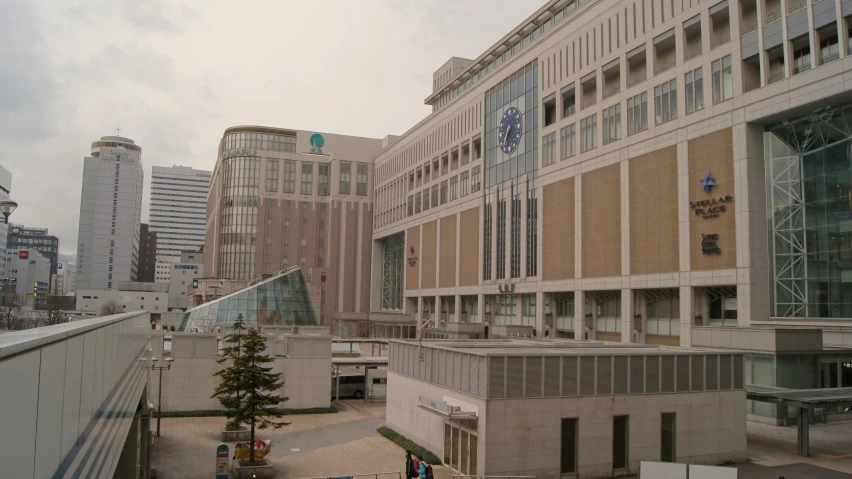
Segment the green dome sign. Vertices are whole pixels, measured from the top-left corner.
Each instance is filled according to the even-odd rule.
[[[310,138],[310,144],[313,148],[320,149],[324,146],[324,138],[321,134],[317,133],[314,133]]]

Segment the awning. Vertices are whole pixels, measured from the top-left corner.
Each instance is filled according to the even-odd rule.
[[[476,412],[470,411],[463,411],[457,406],[453,406],[445,402],[437,400],[421,395],[419,398],[419,407],[430,412],[437,414],[448,419],[471,420],[477,420]]]

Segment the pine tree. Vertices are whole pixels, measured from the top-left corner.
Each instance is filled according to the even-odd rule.
[[[234,332],[226,336],[225,340],[232,345],[224,349],[225,355],[216,361],[220,364],[231,360],[231,365],[216,373],[221,379],[212,396],[217,398],[226,410],[226,415],[229,419],[227,428],[238,428],[243,424],[251,426],[249,465],[254,462],[255,427],[262,429],[269,427],[277,429],[289,423],[274,420],[284,416],[277,408],[278,404],[289,399],[276,394],[283,386],[285,382],[281,378],[281,373],[273,373],[272,368],[263,366],[275,359],[265,354],[266,340],[254,329],[246,330],[242,314],[239,314],[233,327]]]

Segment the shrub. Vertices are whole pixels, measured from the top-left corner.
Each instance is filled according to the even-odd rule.
[[[386,438],[390,440],[402,448],[409,451],[416,456],[428,463],[434,465],[441,464],[440,459],[430,451],[415,443],[391,429],[384,426],[377,429],[377,432]]]

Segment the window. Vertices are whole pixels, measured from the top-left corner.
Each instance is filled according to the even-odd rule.
[[[313,163],[309,162],[302,162],[302,175],[301,190],[301,194],[306,195],[312,195]]]
[[[429,188],[427,187],[423,192],[423,211],[427,211],[429,209],[430,205],[430,199]]]
[[[646,320],[647,326],[647,333],[654,335],[679,336],[679,328],[680,324],[679,311],[679,298],[669,298],[667,299],[658,299],[647,304],[647,316]]]
[[[329,164],[318,164],[318,196],[329,196]]]
[[[556,121],[556,101],[555,96],[545,100],[543,107],[544,115],[544,127],[548,126],[552,124]]]
[[[617,104],[603,110],[602,114],[603,138],[603,144],[607,144],[620,139],[621,137],[621,112],[620,103]]]
[[[449,181],[445,180],[441,182],[440,187],[440,203],[444,205],[447,201],[448,195],[447,197],[448,191],[448,182]]]
[[[582,120],[581,121],[581,152],[583,152],[596,148],[597,145],[596,140],[597,140],[596,133],[597,123],[596,114],[594,114]]]
[[[308,220],[307,219],[303,219],[301,223],[302,228],[307,228],[308,222]]]
[[[305,247],[307,245],[307,241],[306,238],[301,238],[300,242],[300,246]]]
[[[266,192],[276,192],[278,188],[278,159],[267,159],[267,173]]]
[[[356,196],[367,196],[367,179],[368,165],[364,163],[358,163],[357,166],[357,174],[356,181],[357,179],[356,192]]]
[[[323,265],[323,259],[322,257],[318,257],[317,260],[317,265],[318,267],[322,267]]]
[[[304,266],[306,263],[306,259],[305,257],[301,257],[300,260],[300,266]]]
[[[654,91],[655,97],[655,116],[657,125],[673,120],[677,118],[677,105],[676,80],[670,80],[656,87]]]
[[[290,220],[289,218],[285,218],[284,221],[284,226],[286,227],[290,226]]]
[[[481,185],[481,166],[475,166],[471,171],[471,192],[474,193],[480,191]]]
[[[711,67],[712,73],[713,103],[716,104],[729,99],[732,97],[732,80],[731,59],[729,55],[712,62]],[[807,57],[808,66],[810,62],[809,58],[810,54],[808,48]]]
[[[555,145],[555,132],[543,136],[542,142],[542,165],[547,166],[553,164],[555,161],[554,147]]]
[[[324,220],[319,220],[319,229],[322,230],[324,229]]]
[[[292,194],[295,193],[295,180],[296,162],[291,160],[285,160],[284,179],[284,188],[283,192]]]
[[[351,193],[351,162],[345,161],[340,161],[340,194],[347,194],[347,195]]]
[[[691,72],[685,73],[685,84],[686,112],[688,114],[703,109],[703,75],[702,68],[699,68]]]
[[[571,124],[571,125],[564,127],[560,130],[561,154],[560,158],[563,160],[573,156],[576,154],[576,124]]]
[[[460,196],[463,197],[469,195],[469,171],[466,171],[460,174]]]
[[[709,326],[737,326],[738,314],[736,290],[731,291],[711,292],[709,304]]]
[[[629,416],[613,416],[613,432],[612,437],[613,441],[612,456],[612,465],[613,469],[627,469],[628,465],[628,426]]]
[[[414,195],[414,213],[417,214],[421,212],[421,194],[422,193],[418,192]]]
[[[439,194],[439,186],[434,184],[431,188],[431,205],[433,208],[438,206]]]
[[[596,331],[605,332],[621,332],[621,299],[610,299],[608,300],[600,300],[597,304]]]
[[[415,198],[411,195],[409,195],[407,201],[407,215],[411,217],[414,213],[414,203],[413,198]]]
[[[284,237],[283,239],[283,243],[285,246],[289,245],[289,237]]]
[[[837,35],[832,36],[820,41],[820,47],[821,65],[839,59],[839,45]]]
[[[324,246],[324,241],[323,239],[319,239],[318,242],[318,248],[322,249]]]
[[[308,202],[304,202],[302,203],[303,205],[303,209],[309,209],[310,203]]]
[[[662,413],[661,418],[661,447],[660,458],[661,462],[676,462],[676,413]]]
[[[561,422],[560,455],[560,472],[563,474],[578,473],[578,446],[579,442],[578,437],[578,418],[562,418]]]
[[[573,84],[566,89],[562,91],[562,117],[564,118],[570,116],[574,114],[576,110],[576,99],[574,91],[574,87]]]
[[[647,120],[647,93],[641,93],[627,100],[628,107],[627,112],[628,136],[642,131],[647,130],[648,125]]]
[[[456,200],[458,197],[458,175],[454,176],[450,179],[450,201]]]

